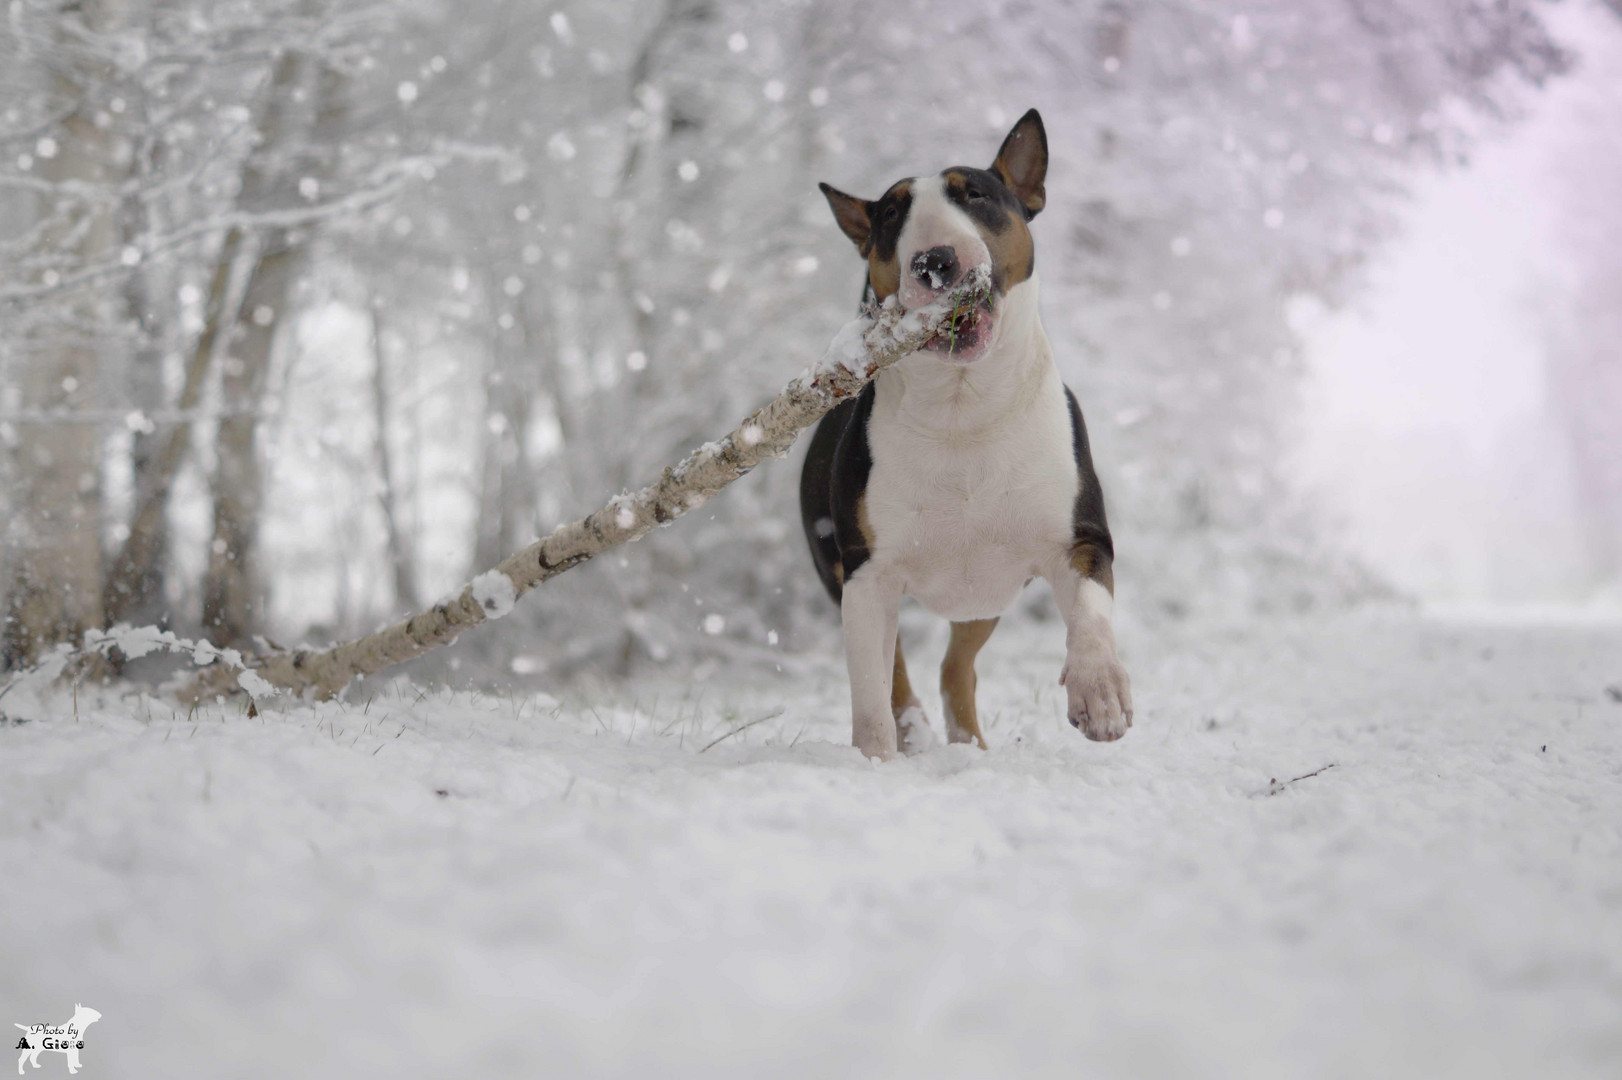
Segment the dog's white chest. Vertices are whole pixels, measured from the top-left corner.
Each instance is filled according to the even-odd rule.
[[[1055,373],[1031,403],[996,424],[967,432],[923,427],[877,409],[868,431],[873,460],[865,506],[873,538],[872,560],[900,572],[905,590],[938,615],[957,621],[1001,615],[1029,579],[1066,551],[1072,540],[1072,517],[1078,483],[1067,404]]]

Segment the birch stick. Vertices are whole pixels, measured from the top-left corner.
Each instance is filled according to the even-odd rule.
[[[272,687],[321,699],[334,697],[352,681],[451,643],[463,630],[509,613],[516,599],[547,580],[614,547],[634,540],[696,508],[764,460],[785,455],[800,433],[841,402],[858,393],[879,371],[951,330],[957,318],[971,311],[989,294],[989,274],[977,267],[953,290],[926,307],[907,313],[892,303],[873,316],[854,319],[838,333],[821,360],[722,439],[704,444],[641,490],[617,496],[590,516],[561,526],[473,580],[456,596],[379,632],[320,651],[301,650],[273,653],[249,660],[247,671],[219,662],[193,679],[180,695],[189,701],[249,688],[258,696]]]

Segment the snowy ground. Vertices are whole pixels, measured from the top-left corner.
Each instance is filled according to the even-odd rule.
[[[714,676],[695,688],[640,684],[566,703],[393,688],[365,702],[245,717],[237,706],[185,716],[154,700],[81,691],[0,732],[0,1022],[63,1021],[79,1001],[104,1014],[86,1038],[85,1077],[377,1077],[522,1076],[1613,1077],[1622,1074],[1622,708],[1604,690],[1622,681],[1622,626],[1492,626],[1367,615],[1124,641],[1140,715],[1123,743],[1090,745],[1062,724],[1057,628],[1009,627],[991,642],[981,668],[992,753],[950,747],[876,767],[847,746],[843,682],[833,667],[752,686]],[[41,1076],[65,1075],[60,1055],[45,1054]],[[783,710],[705,750],[717,736]]]

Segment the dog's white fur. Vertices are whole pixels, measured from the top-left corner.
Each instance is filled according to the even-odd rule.
[[[963,270],[990,263],[990,254],[984,239],[967,215],[946,198],[944,179],[938,175],[910,179],[912,203],[897,244],[898,260],[903,272],[898,292],[900,303],[909,309],[925,306],[939,294],[934,291],[907,271],[915,254],[938,247],[953,247]]]
[[[889,758],[898,748],[890,695],[900,597],[912,594],[928,609],[955,622],[999,616],[1034,576],[1050,582],[1067,625],[1067,659],[1061,677],[1069,693],[1069,713],[1094,739],[1124,736],[1131,708],[1127,677],[1115,653],[1110,592],[1071,567],[1072,514],[1079,485],[1067,401],[1038,313],[1039,284],[1035,274],[1008,290],[977,355],[966,358],[925,351],[904,358],[879,375],[867,434],[872,461],[864,502],[874,541],[868,558],[843,586],[842,613],[852,694],[854,744],[870,757]],[[973,221],[944,198],[939,178],[914,179],[914,204],[897,249],[901,266],[909,267],[915,253],[943,245],[954,246],[965,271],[991,258]],[[937,295],[904,272],[902,306],[918,306]],[[969,737],[953,721],[948,701],[948,731],[955,742]]]
[[[904,573],[908,592],[935,613],[957,622],[998,616],[1052,555],[1069,551],[1077,479],[1067,402],[1035,311],[1038,282],[1032,278],[1009,291],[992,340],[981,358],[966,367],[947,362],[938,354],[924,352],[902,359],[878,381],[868,435],[873,462],[867,488],[866,510],[877,544],[869,558]]]

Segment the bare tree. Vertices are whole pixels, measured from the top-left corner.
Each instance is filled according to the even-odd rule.
[[[124,293],[130,325],[122,391],[133,408],[130,459],[136,507],[150,500],[154,484],[162,474],[172,432],[150,418],[166,409],[168,394],[165,384],[166,355],[180,344],[177,306],[171,299],[178,291],[178,268],[171,259],[140,262],[125,284]],[[103,592],[107,621],[159,622],[166,619],[166,569],[170,547],[166,514],[147,522],[139,539],[133,533],[139,513],[132,515],[123,547],[112,563]],[[165,171],[167,150],[161,135],[161,125],[152,124],[147,97],[132,87],[126,101],[126,128],[129,132],[131,186],[135,192],[149,192]],[[168,227],[165,200],[127,196],[121,201],[121,243],[137,252],[142,237]],[[139,556],[134,563],[124,561],[126,552]]]
[[[264,500],[262,467],[257,433],[279,329],[287,325],[300,263],[311,230],[268,226],[254,236],[253,266],[230,332],[220,380],[222,413],[216,437],[216,468],[211,481],[214,527],[203,591],[204,631],[219,644],[242,645],[260,626],[265,586],[259,558],[260,519]],[[289,49],[277,62],[267,90],[267,106],[257,145],[244,170],[240,203],[248,211],[289,205],[328,175],[310,149],[318,123],[333,123],[320,111],[339,109],[335,82],[312,53]]]
[[[135,463],[135,504],[125,540],[111,563],[104,603],[108,623],[138,619],[157,591],[166,552],[167,516],[170,493],[191,445],[194,421],[191,415],[198,406],[219,347],[222,329],[229,331],[230,312],[238,310],[250,253],[244,250],[245,230],[233,227],[222,244],[208,292],[203,329],[193,344],[178,402],[179,418],[158,429],[159,451],[138,457]]]
[[[514,327],[492,332],[484,383],[486,401],[479,501],[473,557],[473,567],[490,566],[517,543],[533,535],[535,524],[535,486],[527,457],[529,425],[536,367],[555,368],[556,358],[539,334],[533,334],[533,323],[520,307]],[[503,283],[490,274],[487,290],[489,296],[501,296]]]
[[[417,606],[416,571],[411,539],[400,523],[396,474],[390,442],[392,398],[388,373],[388,359],[385,347],[381,305],[374,299],[371,305],[373,361],[372,393],[375,429],[376,464],[380,480],[378,497],[387,537],[388,550],[396,605],[410,609]]]
[[[102,401],[102,345],[112,313],[100,295],[83,294],[35,326],[27,363],[11,375],[20,414],[11,461],[13,503],[25,510],[11,521],[3,657],[11,665],[31,662],[44,647],[101,624],[101,429],[63,414]],[[57,23],[58,36],[43,49],[50,98],[66,113],[56,132],[35,144],[46,193],[37,201],[43,227],[37,246],[51,256],[39,277],[47,284],[61,274],[50,262],[68,266],[105,259],[117,251],[118,233],[113,201],[105,193],[120,177],[118,137],[97,107],[96,84],[112,77],[111,65],[93,44],[121,26],[128,11],[120,0],[88,0]],[[63,194],[74,190],[85,193],[77,199]]]

